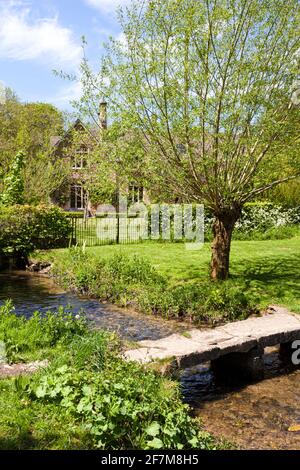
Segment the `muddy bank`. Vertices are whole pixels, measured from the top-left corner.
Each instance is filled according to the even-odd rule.
[[[30,263],[30,260],[25,256],[21,255],[9,256],[2,254],[0,254],[0,272],[8,270],[25,270]]]

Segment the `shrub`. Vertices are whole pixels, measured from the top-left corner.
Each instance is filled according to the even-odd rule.
[[[290,232],[288,228],[292,227],[296,228],[300,223],[300,207],[290,208],[285,208],[269,202],[256,202],[252,203],[248,203],[243,207],[242,214],[235,227],[234,234],[233,233],[235,239],[242,240],[251,239],[252,234],[256,240],[272,239],[277,229],[277,239],[289,237]],[[212,227],[214,219],[210,210],[206,208],[205,213],[205,237],[206,241],[210,241],[212,238]],[[283,230],[284,227],[288,227],[287,231]],[[270,238],[267,237],[269,236],[264,233],[270,234]]]
[[[286,209],[280,206],[275,205],[271,203],[249,203],[244,206],[240,220],[236,223],[236,230],[245,232],[258,231],[263,232],[270,229],[280,227],[287,226],[300,223],[300,212],[299,208],[290,209]]]
[[[0,254],[15,257],[25,257],[35,249],[43,249],[64,247],[68,245],[71,232],[71,224],[60,209],[54,206],[24,206],[0,207]]]
[[[152,313],[160,315],[166,318],[171,318],[188,319],[196,323],[206,323],[215,324],[221,321],[231,321],[244,319],[252,313],[256,312],[256,300],[241,286],[235,287],[229,283],[222,283],[218,284],[208,281],[197,285],[188,283],[164,289],[155,287],[141,291],[138,296],[138,308],[145,313]]]
[[[35,249],[43,249],[60,248],[68,246],[71,233],[71,226],[69,221],[64,215],[62,210],[55,206],[44,206],[43,205],[32,208],[33,218],[33,223],[31,228],[32,232],[32,240]]]
[[[14,158],[9,173],[5,177],[3,183],[4,189],[2,195],[0,195],[0,203],[5,205],[22,204],[24,201],[24,179],[23,170],[25,166],[25,156],[23,152],[19,152]]]
[[[245,204],[240,218],[236,224],[233,234],[233,238],[237,240],[259,240],[280,239],[291,238],[299,233],[300,215],[300,207],[290,208],[285,208],[270,202],[255,202]],[[214,220],[210,210],[205,209],[205,241],[211,241],[212,237],[212,227]]]
[[[30,398],[34,401],[40,401],[46,405],[53,404],[61,409],[65,409],[69,414],[82,423],[83,428],[90,434],[95,448],[106,450],[153,449],[201,449],[215,448],[216,444],[209,434],[201,432],[198,422],[189,416],[189,407],[182,404],[178,386],[173,382],[168,381],[134,363],[127,363],[112,354],[109,362],[103,364],[102,374],[84,368],[65,365],[43,374],[41,378],[29,387]]]
[[[25,356],[38,349],[43,349],[55,347],[60,343],[68,343],[73,339],[75,335],[83,335],[87,330],[87,325],[84,314],[80,313],[75,316],[71,310],[59,306],[56,311],[51,311],[44,313],[36,312],[30,319],[26,320],[25,317],[16,315],[11,302],[7,302],[4,306],[0,307],[0,341],[4,342],[6,346],[6,354],[9,362],[23,361]]]
[[[123,254],[118,254],[105,260],[98,260],[78,247],[70,249],[68,257],[54,263],[53,274],[63,286],[100,299],[104,301],[108,300],[124,307],[132,306],[143,313],[158,315],[168,318],[189,319],[197,323],[202,322],[216,323],[221,320],[232,320],[245,318],[255,310],[255,301],[247,291],[246,285],[236,288],[230,283],[216,283],[209,281],[198,284],[188,283],[173,286],[169,284],[167,278],[156,271],[154,267],[146,260],[137,256],[130,256]]]

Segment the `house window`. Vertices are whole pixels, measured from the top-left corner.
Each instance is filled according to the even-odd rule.
[[[80,185],[74,185],[72,186],[71,187],[70,208],[72,210],[83,210],[85,207],[85,193],[84,188]]]
[[[76,151],[72,161],[72,169],[79,170],[80,170],[86,167],[87,163],[87,159],[86,158],[88,151],[89,150],[83,149]]]
[[[143,202],[144,192],[144,190],[142,186],[134,185],[130,185],[129,188],[129,202],[134,203],[138,203]]]

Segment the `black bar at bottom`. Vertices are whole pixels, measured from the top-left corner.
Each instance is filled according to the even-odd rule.
[[[31,469],[36,463],[40,469],[42,464],[62,464],[65,466],[77,466],[82,464],[86,468],[91,464],[93,469],[99,468],[118,467],[129,469],[134,469],[142,467],[150,468],[159,465],[164,465],[170,468],[175,467],[206,468],[204,467],[211,464],[220,465],[221,469],[225,464],[230,466],[231,470],[236,468],[240,470],[240,465],[245,462],[248,465],[259,463],[261,464],[265,463],[269,465],[273,463],[287,465],[290,463],[297,465],[299,458],[299,453],[295,451],[190,451],[158,451],[64,451],[0,451],[0,458],[2,469],[5,463],[11,464],[20,462],[23,468],[26,463],[31,464]]]

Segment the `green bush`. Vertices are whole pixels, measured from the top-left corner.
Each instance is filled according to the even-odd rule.
[[[0,206],[0,254],[13,257],[25,257],[31,252],[36,249],[44,249],[64,247],[68,246],[71,230],[71,224],[60,209],[54,206],[36,206],[19,205],[7,207]]]
[[[233,239],[238,240],[261,240],[284,239],[291,238],[299,234],[300,218],[300,207],[291,208],[287,208],[268,202],[254,202],[245,204],[240,218],[236,224],[233,234]],[[210,210],[205,209],[205,241],[212,241],[212,226],[214,219]]]
[[[254,231],[260,232],[264,232],[275,228],[279,228],[287,226],[296,225],[300,223],[300,208],[287,209],[272,203],[264,202],[259,203],[249,203],[244,206],[240,220],[236,223],[236,230],[247,233]]]
[[[207,322],[214,324],[218,321],[243,319],[256,310],[256,301],[247,290],[246,286],[235,287],[231,282],[225,283],[216,283],[209,280],[200,284],[186,283],[174,286],[170,285],[167,278],[156,271],[148,261],[137,256],[128,256],[124,254],[118,254],[105,260],[98,260],[83,251],[80,247],[69,249],[68,257],[61,261],[57,260],[53,268],[53,274],[64,287],[107,301],[113,302],[123,307],[133,307],[144,313],[158,315],[168,318],[189,319],[196,323]]]
[[[9,171],[4,178],[3,185],[3,191],[0,195],[0,204],[9,205],[19,204],[23,204],[24,200],[24,177],[23,170],[25,166],[25,156],[23,152],[19,152],[14,158]]]
[[[199,425],[188,413],[188,407],[182,404],[178,387],[173,383],[167,381],[133,363],[128,363],[114,357],[114,361],[109,364],[105,364],[101,374],[83,369],[74,368],[64,365],[55,370],[43,375],[40,380],[29,388],[31,399],[41,401],[46,404],[52,403],[59,407],[67,410],[69,414],[79,419],[84,428],[92,437],[94,446],[99,449],[113,450],[146,449],[200,449],[216,447],[213,439],[207,434],[200,431]]]
[[[256,300],[241,286],[235,287],[229,283],[215,283],[208,281],[200,284],[183,284],[165,289],[153,286],[145,290],[141,290],[138,296],[138,308],[145,313],[152,313],[168,318],[187,319],[196,323],[207,323],[214,324],[225,321],[231,321],[244,319],[252,313],[256,312]]]

